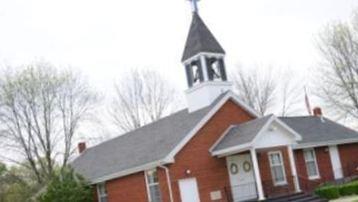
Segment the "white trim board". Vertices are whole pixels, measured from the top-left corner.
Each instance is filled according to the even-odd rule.
[[[358,143],[358,138],[350,138],[348,139],[334,140],[321,142],[305,143],[298,144],[293,147],[294,150],[301,149],[316,147],[328,146],[337,145],[347,144],[354,143]]]
[[[198,59],[202,56],[205,56],[219,58],[224,58],[225,56],[225,54],[221,53],[205,52],[201,52],[189,58],[182,62],[182,64],[186,65],[193,61],[193,60],[197,60]]]
[[[151,162],[140,166],[124,170],[101,177],[91,181],[91,184],[95,184],[99,183],[113,179],[118,178],[131,174],[143,171],[152,169],[162,164],[163,161],[154,161],[156,162]]]

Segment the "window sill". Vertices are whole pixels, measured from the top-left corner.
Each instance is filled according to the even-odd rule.
[[[320,179],[320,176],[312,176],[307,178],[310,180],[316,180]]]
[[[289,184],[285,181],[286,182],[282,182],[274,183],[275,188],[276,187],[283,186],[285,186]]]

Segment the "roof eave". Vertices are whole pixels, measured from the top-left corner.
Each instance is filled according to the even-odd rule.
[[[238,153],[250,150],[253,146],[251,142],[249,143],[247,143],[231,147],[228,148],[215,151],[212,151],[211,154],[212,156],[216,156],[220,158],[223,157],[237,153]]]
[[[303,143],[299,143],[292,148],[296,149],[302,149],[316,147],[329,146],[345,144],[356,143],[358,143],[358,137],[356,138],[352,138],[342,139],[326,141],[314,142]]]
[[[166,158],[159,160],[145,164],[143,165],[128,169],[122,171],[107,175],[97,178],[90,180],[91,185],[92,184],[96,184],[104,182],[110,180],[118,178],[132,174],[145,171],[145,170],[149,170],[157,167],[160,166],[172,163],[174,162],[174,159]]]

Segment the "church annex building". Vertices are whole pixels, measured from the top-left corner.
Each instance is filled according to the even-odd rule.
[[[70,164],[74,169],[88,179],[92,183],[95,201],[102,202],[222,202],[255,200],[264,200],[287,194],[307,194],[321,183],[348,178],[358,174],[358,132],[343,126],[324,117],[320,108],[315,108],[313,116],[288,117],[260,116],[252,109],[241,101],[231,90],[232,85],[227,78],[224,59],[225,52],[198,14],[197,9],[194,9],[191,25],[182,60],[186,72],[188,87],[186,93],[189,108],[177,112],[156,122],[89,148],[83,143],[79,144],[80,155]],[[309,196],[316,201],[320,199]]]

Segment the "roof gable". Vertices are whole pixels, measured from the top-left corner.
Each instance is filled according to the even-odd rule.
[[[283,135],[290,135],[293,141],[301,140],[301,135],[292,129],[273,115],[269,115],[264,117],[259,118],[240,124],[233,126],[219,139],[217,143],[215,143],[210,151],[214,155],[230,155],[228,154],[244,151],[250,148],[264,147],[261,140],[267,138],[266,135],[271,135],[267,132],[269,127],[274,124],[279,127],[283,130],[287,132]],[[278,134],[274,134],[275,136]],[[277,143],[273,143],[273,145]]]
[[[93,183],[101,182],[106,180],[120,177],[128,174],[155,167],[160,165],[174,162],[174,157],[191,139],[218,110],[230,99],[240,106],[246,111],[256,117],[255,111],[250,108],[235,97],[231,90],[219,96],[211,105],[195,112],[189,113],[187,109],[183,110],[150,124],[121,136],[117,137],[93,147],[89,148],[71,163],[74,168]]]

